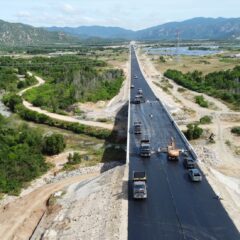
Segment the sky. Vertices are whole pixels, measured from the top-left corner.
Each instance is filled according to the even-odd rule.
[[[39,27],[42,26],[68,26],[72,27],[97,25],[106,26],[116,26],[134,30],[142,29],[173,21],[180,21],[196,17],[240,17],[240,0],[62,0],[0,0],[0,19],[11,22],[19,22]]]

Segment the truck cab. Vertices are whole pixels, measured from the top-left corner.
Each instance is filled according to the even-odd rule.
[[[143,170],[143,172],[137,171],[133,171],[133,198],[136,199],[146,199],[147,197],[147,185],[146,183],[147,179],[146,174]]]
[[[150,157],[151,155],[150,141],[148,137],[146,135],[145,138],[141,140],[140,147],[140,156],[143,157]]]
[[[134,103],[136,104],[140,104],[141,102],[141,96],[137,95],[136,95],[134,99]]]
[[[140,121],[135,121],[134,124],[134,134],[141,134],[142,132],[142,126],[141,128],[142,125]]]
[[[143,91],[140,87],[138,90],[138,94],[141,96],[143,96]]]

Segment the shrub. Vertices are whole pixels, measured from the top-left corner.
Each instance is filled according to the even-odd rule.
[[[73,154],[69,153],[68,160],[67,164],[73,165],[81,163],[81,157],[79,153],[75,152]]]
[[[36,129],[30,129],[27,125],[23,125],[18,127],[9,127],[9,123],[7,119],[6,119],[0,123],[0,188],[0,193],[5,193],[13,195],[18,195],[22,187],[28,182],[46,172],[49,167],[42,153],[42,141],[43,141],[41,133]]]
[[[200,124],[210,124],[212,121],[212,117],[210,116],[206,116],[208,115],[204,116],[201,118],[200,119],[199,123],[200,121]]]
[[[53,155],[61,153],[64,149],[66,145],[65,142],[63,135],[59,134],[52,134],[51,136],[47,136],[44,138],[43,149],[43,153],[45,153],[49,155]]]
[[[22,103],[22,98],[19,96],[15,94],[8,94],[4,96],[3,99],[3,103],[13,112],[17,111],[16,110],[16,107],[17,105]]]
[[[203,133],[203,129],[201,128],[196,124],[188,124],[187,127],[187,131],[184,133],[188,140],[198,139],[202,134]]]
[[[180,87],[176,90],[181,93],[187,91],[185,90],[187,89],[183,88]]]
[[[164,57],[162,55],[161,57],[160,55],[159,60],[161,63],[165,63],[166,61]]]
[[[239,136],[240,136],[240,126],[236,127],[233,127],[231,130],[231,132]]]
[[[208,108],[208,103],[201,94],[200,96],[195,96],[195,102],[201,106],[201,107]]]

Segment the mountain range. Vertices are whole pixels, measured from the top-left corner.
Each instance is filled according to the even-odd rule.
[[[3,46],[21,46],[40,45],[56,43],[63,43],[76,41],[76,38],[64,33],[65,32],[50,32],[43,28],[37,28],[29,25],[18,23],[11,23],[0,20],[0,45]]]
[[[8,46],[16,46],[37,45],[59,43],[67,43],[78,42],[85,39],[91,38],[114,39],[137,40],[175,40],[178,32],[180,37],[183,40],[207,39],[212,40],[235,39],[240,39],[240,18],[204,18],[200,17],[178,22],[171,22],[137,31],[130,30],[118,27],[89,26],[71,27],[58,27],[38,28],[19,23],[10,23],[0,20],[0,44]]]
[[[235,39],[240,38],[240,18],[206,18],[200,17],[187,20],[180,22],[171,22],[138,31],[134,31],[116,27],[89,26],[89,27],[84,26],[75,28],[63,27],[51,27],[46,30],[53,31],[59,31],[83,38],[89,37],[112,38],[120,38],[130,40],[172,40],[176,39],[177,32],[179,32],[180,38],[185,40],[202,39],[209,39],[213,40],[218,39]]]

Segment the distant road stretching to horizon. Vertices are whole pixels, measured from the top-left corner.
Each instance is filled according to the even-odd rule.
[[[177,147],[187,150],[186,145],[161,103],[156,98],[143,76],[140,69],[133,46],[131,49],[131,83],[136,87],[131,92],[131,100],[133,100],[138,88],[142,88],[147,102],[139,104],[130,104],[130,136],[129,159],[129,199],[128,222],[128,240],[239,240],[240,236],[238,231],[219,200],[215,198],[216,195],[204,176],[202,182],[198,183],[193,183],[189,181],[187,171],[183,166],[181,156],[178,162],[168,162],[166,153],[156,153],[158,148],[166,147],[169,142],[171,137],[175,138]],[[133,200],[131,181],[133,171],[146,171],[147,175],[148,193],[148,199],[141,201]],[[152,155],[150,159],[146,158],[144,159],[139,156],[139,148],[141,135],[135,136],[132,130],[133,122],[139,119],[142,123],[143,129],[142,135],[147,134],[150,138],[152,151]],[[153,114],[152,119],[149,114]],[[134,79],[135,74],[138,78]]]

